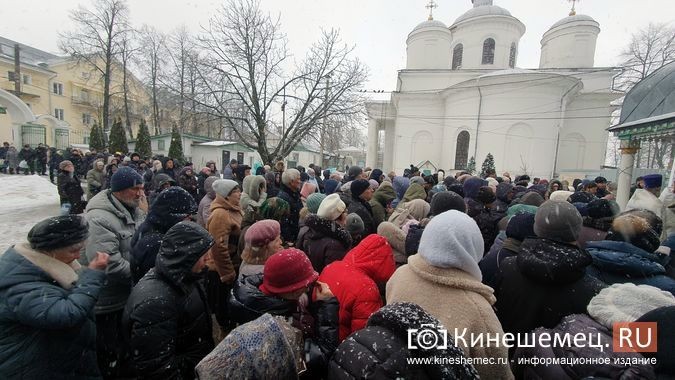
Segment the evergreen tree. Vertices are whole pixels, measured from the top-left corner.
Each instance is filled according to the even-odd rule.
[[[109,151],[113,154],[119,152],[126,154],[129,152],[128,147],[126,133],[123,126],[122,121],[119,117],[113,124],[110,132],[109,143]]]
[[[466,171],[473,175],[475,173],[476,169],[476,162],[474,157],[472,156],[470,159],[466,169]]]
[[[185,162],[183,154],[182,139],[180,133],[179,133],[176,125],[174,123],[172,130],[171,142],[168,155],[171,158],[178,162],[182,166]]]
[[[488,153],[483,163],[482,162],[481,175],[482,178],[486,178],[488,174],[488,171],[492,172],[496,172],[495,164],[493,155],[490,153]]]
[[[152,156],[151,145],[150,137],[148,128],[145,119],[142,119],[140,124],[139,129],[137,136],[135,148],[136,152],[144,159],[148,158]]]
[[[106,148],[105,141],[105,137],[102,130],[95,121],[91,129],[90,133],[89,142],[89,149],[99,151],[97,152],[102,152]]]

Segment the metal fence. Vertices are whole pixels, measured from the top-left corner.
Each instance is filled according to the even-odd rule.
[[[54,146],[58,149],[63,149],[67,148],[70,144],[69,134],[69,130],[67,129],[55,129],[55,135]]]
[[[21,140],[23,145],[28,144],[32,147],[37,147],[39,143],[46,144],[46,129],[44,126],[34,125],[21,125]]]

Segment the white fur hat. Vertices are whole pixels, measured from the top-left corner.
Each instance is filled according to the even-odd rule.
[[[669,292],[647,285],[636,285],[632,283],[624,283],[622,284],[615,284],[602,290],[599,294],[592,298],[587,308],[589,315],[594,318],[597,322],[611,329],[614,323],[619,322],[633,322],[648,312],[660,307],[675,305],[675,297]]]
[[[329,220],[335,220],[339,218],[342,213],[346,210],[346,204],[341,200],[339,195],[334,193],[329,195],[324,199],[322,200],[317,212],[317,215],[321,218]]]

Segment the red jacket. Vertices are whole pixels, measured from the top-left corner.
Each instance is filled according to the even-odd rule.
[[[323,270],[318,280],[327,284],[339,302],[339,338],[340,342],[347,338],[350,334],[365,327],[370,315],[380,309],[383,304],[376,282],[384,283],[390,278],[396,269],[391,246],[384,237],[375,234],[371,234],[361,241],[357,246],[347,253],[343,260],[331,263]]]

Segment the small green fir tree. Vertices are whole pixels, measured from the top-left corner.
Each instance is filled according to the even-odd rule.
[[[490,153],[488,153],[483,163],[482,164],[481,173],[481,177],[483,178],[487,177],[488,173],[488,171],[491,172],[496,172],[495,164],[493,155]]]
[[[102,152],[106,148],[105,141],[105,137],[102,130],[95,122],[91,129],[89,139],[89,149],[99,151],[97,152]]]
[[[139,130],[137,136],[135,148],[136,152],[144,159],[148,158],[152,156],[151,145],[150,137],[148,128],[145,119],[142,119],[139,126]]]
[[[119,152],[126,154],[129,152],[128,147],[126,133],[122,124],[122,120],[118,118],[113,124],[110,132],[109,145],[109,151],[113,154]]]
[[[473,175],[475,173],[476,169],[476,162],[474,157],[472,156],[470,159],[466,169],[466,171]]]
[[[183,154],[182,139],[175,123],[172,129],[171,141],[168,156],[173,159],[182,165],[182,164],[186,163],[185,162]]]

